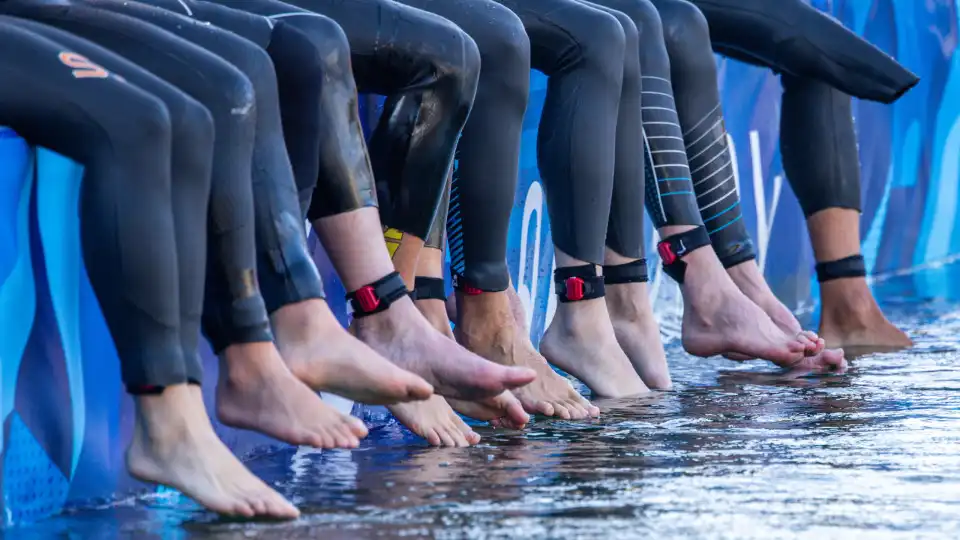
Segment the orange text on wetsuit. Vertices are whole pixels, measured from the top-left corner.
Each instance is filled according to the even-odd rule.
[[[109,77],[110,73],[102,67],[94,63],[84,56],[76,53],[68,52],[61,52],[58,57],[63,64],[73,69],[72,73],[75,78],[79,79],[94,78],[103,79]]]

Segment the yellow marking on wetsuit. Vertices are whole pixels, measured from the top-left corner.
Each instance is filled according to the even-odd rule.
[[[384,237],[388,251],[392,260],[393,256],[394,257],[402,242],[404,233],[399,230],[392,228],[386,228],[384,231]]]

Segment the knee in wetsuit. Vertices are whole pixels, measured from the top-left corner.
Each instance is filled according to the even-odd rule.
[[[920,79],[891,57],[845,27],[836,19],[800,0],[692,0],[706,15],[717,52],[745,62],[769,67],[775,71],[800,77],[816,78],[852,96],[891,104],[918,83]]]
[[[297,180],[304,217],[311,206],[314,192],[318,192],[315,215],[324,216],[340,214],[368,206],[376,206],[375,190],[357,109],[357,92],[351,69],[349,43],[341,28],[332,19],[317,16],[299,20],[295,26],[281,22],[267,50],[278,60],[277,69],[282,115],[285,137]],[[313,175],[308,171],[300,172],[307,164],[308,159],[310,165],[315,162]]]
[[[829,208],[845,208],[859,211],[861,206],[860,173],[858,150],[850,97],[820,81],[783,75],[782,80],[784,91],[782,99],[780,136],[782,159],[785,173],[806,217]]]
[[[324,15],[308,12],[276,0],[250,0],[235,6],[270,19],[274,27],[268,50],[276,68],[284,133],[299,191],[301,207],[305,216],[312,204],[311,220],[376,205],[375,191],[357,109],[357,92],[350,61],[350,47],[345,34],[338,24]],[[315,188],[319,192],[315,203],[311,202]]]
[[[473,39],[451,23],[444,30],[436,47],[429,48],[423,61],[431,67],[432,90],[391,96],[371,139],[370,150],[374,173],[378,183],[385,182],[389,187],[380,194],[389,194],[389,199],[380,200],[384,225],[422,239],[427,238],[446,186],[447,172],[452,161],[457,139],[471,110],[480,74],[480,54]]]
[[[664,40],[670,57],[672,74],[678,75],[674,68],[675,57],[680,59],[680,65],[697,68],[697,63],[708,61],[715,62],[712,54],[704,55],[704,51],[711,51],[710,30],[707,19],[697,6],[686,0],[653,0],[662,22]]]

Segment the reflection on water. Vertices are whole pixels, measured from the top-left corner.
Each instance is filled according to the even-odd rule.
[[[587,423],[538,420],[525,432],[482,430],[483,444],[471,449],[428,449],[393,424],[375,430],[361,449],[353,452],[290,452],[253,462],[254,470],[275,484],[304,510],[304,517],[293,524],[224,523],[168,497],[76,512],[29,528],[6,532],[6,537],[52,534],[80,538],[346,538],[649,538],[877,538],[960,537],[960,307],[955,300],[900,301],[903,286],[891,285],[888,306],[895,321],[909,329],[919,345],[911,352],[859,358],[848,375],[784,381],[764,366],[692,359],[673,349],[670,354],[677,389],[641,399],[603,402],[603,418]]]

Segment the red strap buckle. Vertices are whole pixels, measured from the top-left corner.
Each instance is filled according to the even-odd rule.
[[[661,241],[657,247],[658,253],[662,260],[665,265],[669,265],[674,263],[677,259],[676,255],[673,251],[672,247],[669,242],[665,241]]]
[[[566,290],[565,295],[568,300],[573,301],[583,300],[584,296],[584,279],[577,277],[571,277],[565,280],[565,286]]]
[[[368,285],[356,290],[355,297],[362,310],[366,313],[373,312],[379,306],[381,301],[377,296],[373,287]]]
[[[483,291],[477,288],[472,286],[467,285],[462,287],[462,291],[469,296],[474,296],[482,294]]]

